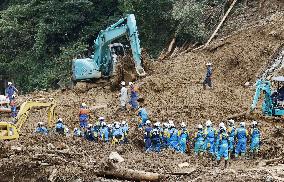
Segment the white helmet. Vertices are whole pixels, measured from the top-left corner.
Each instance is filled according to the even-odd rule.
[[[115,126],[116,129],[120,128],[120,124],[118,123],[116,123]]]
[[[186,127],[186,125],[183,121],[181,124],[181,127]]]
[[[200,123],[197,127],[198,129],[202,129],[203,127]]]
[[[169,126],[171,127],[175,127],[175,124],[174,123],[170,123]]]
[[[42,122],[38,122],[38,125],[42,125],[41,126],[45,124]]]
[[[129,86],[133,85],[133,82],[129,82]]]
[[[245,127],[245,122],[241,122],[240,125],[241,127]]]
[[[77,131],[78,129],[79,128],[74,128],[74,131]]]
[[[253,125],[257,125],[258,124],[257,121],[253,121],[252,124]]]
[[[92,127],[93,125],[92,124],[88,124],[88,127]]]
[[[212,125],[212,124],[211,120],[207,120],[206,123],[207,128],[208,127]]]
[[[225,125],[222,121],[219,125],[219,128],[221,128],[225,127]]]
[[[159,121],[155,123],[157,124],[158,128],[161,124]]]
[[[57,120],[62,122],[63,121],[62,118],[60,118]]]
[[[169,120],[169,125],[173,124],[175,123],[171,120]]]
[[[121,84],[123,86],[127,85],[126,84],[125,81],[122,81]]]
[[[233,125],[234,125],[234,122],[236,122],[232,119],[231,118],[228,122]]]
[[[102,120],[106,119],[103,117],[99,117],[98,120],[102,121]]]
[[[125,125],[126,123],[125,119],[123,122],[122,120],[122,125]]]
[[[8,85],[12,85],[12,82],[8,82]]]
[[[101,124],[102,126],[106,126],[106,122],[102,122]]]
[[[224,126],[220,129],[224,129],[222,130],[226,131],[226,126]]]
[[[112,124],[108,124],[107,126],[108,128],[112,128]]]
[[[157,121],[155,124],[154,122],[154,126],[158,127],[159,125]]]
[[[84,103],[81,104],[82,107],[86,107],[87,105]]]
[[[206,63],[206,66],[211,66],[212,64],[213,63],[210,62]]]
[[[150,124],[151,122],[152,121],[148,120],[147,119],[146,124]]]

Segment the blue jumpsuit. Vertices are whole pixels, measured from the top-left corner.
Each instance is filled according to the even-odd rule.
[[[74,131],[73,135],[77,137],[82,137],[83,135],[83,134],[80,129],[78,129]]]
[[[151,149],[150,149],[151,151],[160,152],[161,148],[160,149],[161,145],[160,136],[160,131],[159,129],[155,127],[155,128],[151,130],[150,134],[151,140]]]
[[[209,126],[211,127],[206,127],[204,131],[205,139],[205,149],[207,150],[209,149],[210,154],[212,154],[213,156],[215,149],[215,144],[214,146],[216,131],[213,127]]]
[[[171,127],[169,131],[170,135],[169,142],[169,147],[170,149],[174,149],[174,150],[178,151],[178,130],[176,128],[172,127],[172,129]]]
[[[162,132],[162,148],[167,148],[169,144],[169,140],[170,136],[169,129],[168,128],[164,128]]]
[[[152,128],[148,126],[148,127],[145,128],[144,137],[145,147],[145,151],[149,151],[151,146],[151,134]]]
[[[13,86],[8,86],[6,89],[6,94],[11,102],[11,100],[13,100],[12,96],[16,93],[14,92],[17,92],[17,89]]]
[[[237,158],[240,153],[243,155],[246,153],[246,149],[247,139],[248,134],[247,130],[243,127],[239,127],[241,128],[237,128],[236,133],[237,143],[235,151],[235,155]]]
[[[124,134],[124,143],[127,143],[128,142],[127,135],[128,137],[128,132],[129,128],[127,124],[126,124],[121,127],[121,128]]]
[[[212,87],[212,83],[211,79],[212,73],[212,69],[210,65],[209,67],[208,65],[207,70],[204,82],[203,81],[203,85],[205,88],[206,84],[210,87]]]
[[[131,87],[130,100],[129,102],[131,106],[133,109],[137,109],[139,105],[138,104],[138,100],[137,102],[138,98],[138,93],[139,92],[135,91],[134,87]]]
[[[98,125],[94,125],[91,130],[92,134],[94,138],[94,141],[97,142],[98,142],[99,135],[100,131],[100,129]]]
[[[109,140],[109,128],[107,126],[103,126],[100,130],[100,139],[105,142],[108,142]]]
[[[138,116],[140,116],[142,120],[142,123],[139,124],[139,128],[140,128],[145,125],[146,121],[149,119],[148,114],[145,108],[141,108],[138,113]]]
[[[95,139],[92,132],[91,128],[89,128],[85,131],[84,135],[85,139],[89,141],[94,141]]]
[[[198,130],[195,135],[194,141],[195,141],[194,151],[195,155],[199,155],[197,154],[202,153],[204,152],[204,140],[205,140],[203,131],[202,130]]]
[[[124,135],[122,129],[120,128],[117,128],[113,129],[112,135],[116,140],[117,138],[117,140],[119,144],[123,143],[123,139]]]
[[[46,135],[48,134],[48,131],[46,127],[42,126],[43,127],[37,127],[35,132],[38,133],[40,133]]]
[[[257,128],[253,128],[251,132],[251,137],[250,152],[254,153],[252,152],[258,152],[258,151],[260,147],[260,139],[261,135],[260,134],[260,130]]]
[[[64,124],[60,121],[59,120],[56,124],[55,128],[56,132],[63,135],[64,133]]]
[[[228,129],[228,135],[229,139],[228,137],[229,145],[229,152],[233,152],[234,148],[235,140],[235,134],[236,130],[234,126],[230,127]]]
[[[185,128],[181,128],[178,133],[179,133],[179,150],[181,153],[185,153],[187,148],[187,144],[189,141],[189,133],[187,129]]]
[[[225,131],[223,132],[219,135],[219,142],[218,147],[217,160],[221,160],[221,159],[223,156],[225,160],[228,160],[228,155],[229,157],[228,149],[229,145],[228,144],[228,136],[226,132]]]

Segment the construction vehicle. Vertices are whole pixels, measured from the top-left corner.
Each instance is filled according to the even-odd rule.
[[[283,116],[284,114],[284,76],[279,76],[277,77],[273,77],[271,80],[277,84],[277,89],[274,91],[271,90],[271,82],[267,80],[263,80],[261,79],[257,80],[256,85],[256,89],[252,104],[250,110],[251,112],[255,109],[258,102],[260,96],[263,91],[264,95],[262,106],[262,111],[263,115],[268,116]]]
[[[0,95],[0,113],[10,113],[11,111],[10,101],[8,97],[4,95]]]
[[[48,108],[48,126],[51,127],[52,127],[53,123],[55,123],[55,118],[56,116],[54,111],[56,106],[55,102],[39,102],[31,101],[27,101],[22,104],[18,113],[15,119],[15,124],[6,122],[0,122],[0,140],[7,140],[18,139],[21,128],[28,118],[30,110],[33,108]]]
[[[114,62],[112,58],[112,52],[110,46],[111,42],[125,35],[129,38],[136,70],[138,76],[145,76],[146,74],[142,66],[141,61],[141,54],[140,41],[138,37],[138,32],[136,24],[135,16],[131,13],[106,29],[105,30],[101,30],[98,36],[94,42],[94,49],[95,51],[91,58],[76,59],[72,61],[73,81],[84,80],[90,80],[104,77],[105,78],[111,77],[115,69]]]

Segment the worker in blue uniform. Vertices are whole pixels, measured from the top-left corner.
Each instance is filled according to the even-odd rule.
[[[207,70],[205,78],[203,84],[203,88],[206,89],[206,85],[208,85],[211,90],[212,86],[212,82],[211,77],[212,79],[212,72],[213,74],[212,69],[212,62],[211,64],[210,62],[206,64],[207,68]]]
[[[258,125],[257,121],[253,121],[252,124],[251,135],[250,133],[251,137],[250,152],[254,157],[258,152],[260,147],[261,137],[261,133],[258,127]]]
[[[66,126],[64,126],[62,118],[59,118],[56,123],[55,127],[55,131],[59,134],[64,135],[64,127]]]
[[[197,132],[195,133],[194,142],[194,150],[195,156],[202,155],[203,155],[204,149],[204,143],[205,139],[203,131],[203,128],[201,124],[200,123],[197,127]]]
[[[6,93],[6,95],[9,99],[11,101],[14,99],[16,98],[11,97],[14,95],[16,95],[14,94],[18,92],[18,91],[12,84],[12,82],[8,82],[8,86],[5,91]]]
[[[228,141],[228,135],[226,131],[226,127],[224,126],[225,127],[221,127],[220,130],[219,140],[217,150],[218,148],[217,155],[217,164],[219,165],[221,161],[221,158],[224,158],[225,162],[225,167],[227,167],[227,165],[229,157],[228,146],[229,148]]]
[[[219,127],[217,131],[216,129],[215,140],[215,147],[214,152],[215,150],[215,156],[219,155],[218,154],[218,149],[220,136],[222,128],[225,128],[225,126],[224,122],[220,122],[222,123],[219,123]]]
[[[126,121],[122,121],[121,126],[122,131],[124,135],[124,143],[128,143],[128,137],[129,127]]]
[[[109,130],[105,122],[103,122],[101,123],[100,134],[100,140],[104,142],[109,142]]]
[[[234,120],[230,119],[228,122],[228,138],[229,144],[228,142],[229,146],[229,157],[230,159],[234,151],[235,141],[236,131],[235,126],[234,122],[235,124]]]
[[[151,143],[151,130],[152,132],[151,122],[152,121],[148,120],[146,121],[146,125],[144,133],[144,139],[145,147],[145,151],[150,151]]]
[[[161,151],[161,135],[159,127],[159,125],[160,124],[156,123],[155,122],[154,127],[150,132],[151,144],[150,151],[159,152]]]
[[[212,123],[211,120],[207,120],[206,123],[206,128],[204,129],[205,141],[205,145],[204,145],[207,152],[210,152],[208,153],[212,155],[210,156],[214,156],[215,152],[215,142],[216,130],[212,127]]]
[[[121,123],[116,122],[115,125],[115,126],[112,133],[112,138],[113,136],[112,140],[112,144],[122,144],[124,139],[123,129],[122,131],[120,124]]]
[[[48,134],[48,131],[46,127],[45,127],[43,122],[38,122],[35,132],[38,133],[46,135]]]
[[[138,115],[141,119],[141,123],[139,124],[139,128],[142,128],[145,124],[148,119],[149,121],[149,117],[147,112],[145,108],[139,108],[138,113]]]
[[[187,149],[187,145],[189,142],[189,132],[186,127],[186,125],[183,121],[181,124],[181,128],[179,129],[178,134],[179,152],[184,153],[186,153]]]
[[[139,95],[138,97],[138,93],[137,89],[132,82],[129,82],[130,90],[130,100],[129,102],[133,110],[134,108],[135,110],[138,109],[139,105],[138,104],[138,100],[137,102]]]
[[[163,127],[161,128],[163,128],[162,133],[162,149],[168,148],[170,135],[169,130],[169,124],[167,123],[163,123]]]
[[[169,148],[174,150],[178,151],[178,130],[176,128],[174,123],[172,123],[174,122],[170,120],[169,123],[170,128],[169,131],[170,135],[169,142]]]
[[[73,132],[73,136],[78,137],[83,137],[83,132],[78,128],[74,128]]]
[[[84,136],[86,140],[90,141],[94,141],[94,137],[92,131],[92,124],[88,124],[85,131]]]
[[[239,128],[237,128],[236,133],[236,141],[237,139],[236,143],[235,156],[237,159],[240,153],[242,157],[243,156],[247,153],[246,152],[248,132],[246,128],[245,127],[245,122],[241,122]]]

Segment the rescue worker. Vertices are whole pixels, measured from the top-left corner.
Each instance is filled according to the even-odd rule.
[[[105,118],[103,117],[99,117],[98,120],[97,126],[102,126],[102,122],[105,122]]]
[[[84,103],[82,103],[80,108],[79,115],[80,127],[82,128],[86,128],[88,125],[89,113],[89,109],[88,109],[86,104]]]
[[[178,135],[179,139],[178,137],[179,145],[179,151],[182,153],[186,153],[187,149],[187,145],[189,142],[189,132],[186,127],[186,125],[183,121],[181,124],[181,128],[178,132]]]
[[[45,127],[43,122],[38,122],[35,132],[38,133],[46,135],[48,134],[48,131],[46,127]]]
[[[252,153],[253,155],[258,153],[260,147],[261,135],[260,131],[257,126],[258,125],[257,121],[253,121],[252,123],[251,138],[250,151],[251,155]]]
[[[208,153],[209,151],[209,155],[210,153],[212,157],[213,157],[215,153],[215,142],[216,130],[212,127],[212,123],[211,120],[207,120],[206,123],[206,127],[204,131],[205,141],[205,148]]]
[[[121,129],[122,129],[124,136],[124,143],[128,143],[128,139],[127,138],[129,130],[129,129],[128,125],[126,121],[122,121]]]
[[[121,127],[120,129],[120,124],[117,122],[115,125],[115,127],[113,131],[112,136],[113,137],[112,140],[112,144],[122,144],[123,142],[123,137],[124,137]]]
[[[133,110],[134,108],[134,110],[138,109],[139,105],[138,104],[138,100],[137,102],[138,98],[138,93],[137,89],[132,82],[129,82],[130,90],[130,100],[129,102]]]
[[[94,138],[95,143],[96,142],[98,142],[98,140],[100,133],[99,135],[100,131],[100,125],[99,127],[98,123],[94,123],[94,124],[91,130]]]
[[[224,157],[225,163],[225,167],[227,167],[227,165],[229,157],[228,146],[229,146],[228,143],[228,134],[226,132],[226,127],[224,126],[220,128],[220,133],[219,137],[218,141],[219,139],[217,150],[218,148],[217,157],[217,163],[219,166],[222,157]]]
[[[169,124],[167,123],[163,123],[162,138],[162,148],[168,148],[169,140],[170,136],[169,129]]]
[[[219,124],[219,128],[216,132],[216,136],[214,137],[216,137],[215,142],[215,154],[217,157],[218,153],[218,149],[219,143],[220,135],[222,131],[222,128],[225,128],[225,124],[222,122],[220,123]]]
[[[203,86],[204,90],[206,89],[206,85],[208,85],[211,90],[212,88],[212,79],[211,81],[212,73],[213,73],[212,70],[212,63],[208,62],[207,64],[206,62],[207,70],[204,82],[203,81]]]
[[[8,86],[5,91],[6,93],[6,95],[9,99],[11,101],[14,99],[16,98],[11,97],[14,95],[16,95],[14,94],[18,92],[18,91],[12,84],[12,82],[8,82]]]
[[[55,131],[60,134],[64,135],[64,127],[65,129],[62,118],[59,118],[57,122],[56,123],[55,127]]]
[[[150,136],[152,130],[151,123],[151,122],[152,121],[148,120],[147,119],[146,124],[144,135],[145,151],[149,151],[151,146],[151,136],[150,138],[151,134]]]
[[[141,122],[138,127],[141,128],[142,128],[142,125],[143,127],[148,119],[149,121],[149,117],[147,112],[145,108],[139,108],[138,113],[137,115],[141,118]]]
[[[151,144],[151,149],[150,149],[151,151],[160,152],[161,150],[161,141],[160,139],[161,135],[159,127],[159,125],[160,124],[156,123],[155,122],[154,127],[150,132]]]
[[[105,122],[102,122],[100,130],[100,140],[106,142],[110,141],[109,140],[109,130]]]
[[[170,127],[169,131],[170,135],[169,142],[169,148],[174,150],[178,151],[178,130],[176,128],[174,123],[172,123],[174,122],[170,120],[169,122],[170,126],[168,127]]]
[[[84,135],[86,139],[86,140],[90,141],[94,141],[94,137],[92,131],[92,124],[88,124],[85,131]]]
[[[80,129],[76,128],[74,128],[73,132],[73,136],[78,137],[82,137],[83,135],[83,134]]]
[[[237,159],[240,153],[242,157],[243,156],[244,156],[246,152],[246,148],[247,142],[248,132],[246,128],[245,127],[245,122],[241,122],[239,128],[237,128],[236,133],[236,141],[237,139],[236,143],[235,156]]]
[[[10,100],[11,112],[11,117],[14,118],[17,116],[17,112],[16,108],[18,108],[16,106],[15,95],[12,95],[12,100]]]
[[[228,128],[228,133],[229,149],[229,159],[234,151],[234,149],[235,141],[236,131],[234,123],[234,119],[233,121],[232,119],[228,121],[229,125],[228,123],[229,127]]]
[[[194,145],[194,150],[195,156],[202,155],[203,155],[204,149],[204,143],[205,139],[203,131],[203,128],[201,124],[200,123],[197,127],[197,132],[195,133],[194,142],[195,142]]]
[[[125,88],[125,83],[123,80],[121,83],[122,88],[121,88],[119,96],[120,96],[120,102],[121,110],[126,110],[126,105],[128,101],[128,91],[126,87]]]
[[[109,138],[112,139],[113,127],[113,125],[112,124],[108,124],[107,126],[109,130]]]

